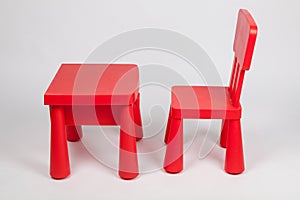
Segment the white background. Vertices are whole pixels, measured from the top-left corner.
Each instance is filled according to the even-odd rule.
[[[300,162],[299,158],[300,150],[299,140],[298,115],[300,108],[299,82],[300,22],[299,4],[296,0],[274,1],[232,1],[160,1],[156,0],[148,1],[50,1],[46,2],[34,0],[22,1],[2,1],[0,3],[0,60],[1,64],[0,85],[1,90],[0,107],[1,138],[0,143],[0,199],[152,199],[156,198],[189,199],[283,199],[299,199]],[[225,151],[218,146],[203,160],[197,160],[198,150],[197,143],[186,153],[185,170],[177,175],[170,175],[161,170],[141,175],[136,179],[131,181],[121,180],[114,171],[102,165],[89,154],[80,142],[69,144],[72,173],[70,177],[64,180],[52,180],[49,176],[49,117],[48,108],[43,105],[43,94],[61,63],[68,62],[83,62],[98,45],[117,34],[137,28],[152,27],[168,29],[184,34],[200,44],[213,60],[224,82],[228,82],[233,55],[232,46],[238,8],[246,8],[251,12],[258,24],[259,32],[251,70],[247,73],[242,98],[243,110],[243,118],[242,122],[246,163],[246,171],[242,175],[232,176],[225,173],[223,167]]]

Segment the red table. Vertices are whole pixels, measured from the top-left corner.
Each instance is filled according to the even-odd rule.
[[[141,139],[142,135],[138,85],[139,87],[139,73],[137,65],[130,64],[62,64],[56,75],[51,83],[44,96],[44,104],[50,106],[51,129],[50,174],[53,178],[58,179],[67,177],[70,173],[67,143],[67,139],[70,141],[78,141],[82,135],[81,125],[120,125],[120,143],[119,166],[119,174],[121,178],[128,179],[135,178],[138,174],[138,164],[136,152],[136,140]]]

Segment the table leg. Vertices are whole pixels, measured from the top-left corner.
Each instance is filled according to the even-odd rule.
[[[138,94],[138,97],[136,101],[133,106],[134,106],[133,108],[134,114],[135,128],[136,140],[138,141],[142,139],[143,137],[142,121],[141,119],[140,102],[140,94]]]
[[[79,141],[82,137],[82,127],[80,126],[66,126],[67,140],[73,142]]]
[[[134,125],[133,114],[133,107],[131,106],[125,106],[121,109],[120,118],[120,133],[119,166],[119,176],[124,179],[132,179],[138,176],[139,172],[138,171],[138,163],[136,151],[136,138]]]
[[[63,106],[50,106],[51,129],[51,137],[50,158],[50,175],[55,179],[61,179],[67,177],[70,173],[70,167],[69,163],[68,150],[66,136],[65,121],[64,114],[64,110]]]

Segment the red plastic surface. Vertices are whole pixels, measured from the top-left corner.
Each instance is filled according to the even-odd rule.
[[[231,100],[229,89],[228,87],[221,87],[215,86],[211,87],[201,86],[176,86],[172,88],[171,111],[173,118],[190,118],[213,119],[228,119],[226,118],[235,119],[239,119],[241,116],[241,106],[233,106]]]
[[[255,21],[247,10],[240,9],[238,16],[234,46],[235,57],[229,87],[201,86],[177,86],[172,88],[172,96],[169,117],[166,131],[165,140],[167,147],[164,165],[164,169],[170,173],[179,173],[183,168],[183,152],[182,146],[183,130],[182,125],[183,118],[218,119],[222,119],[223,123],[220,141],[220,146],[227,148],[225,163],[225,171],[231,174],[238,174],[244,172],[244,163],[243,150],[240,120],[241,116],[241,106],[239,102],[244,78],[245,70],[249,70],[252,58],[257,32],[257,27]]]
[[[57,179],[61,179],[67,177],[70,173],[70,169],[68,152],[67,141],[65,131],[65,129],[64,110],[62,106],[52,106],[50,107],[51,129],[51,138],[50,159],[50,174],[53,178]]]
[[[131,64],[108,64],[110,65],[102,64],[62,64],[56,75],[51,83],[44,96],[44,105],[92,105],[111,105],[112,103],[115,105],[120,105],[133,104],[135,99],[137,98],[139,82],[139,73],[137,65]]]
[[[130,64],[112,64],[108,65],[104,64],[63,64],[58,71],[50,85],[44,96],[44,103],[50,106],[51,129],[50,174],[54,179],[61,179],[66,177],[70,174],[70,170],[67,141],[78,141],[82,136],[82,130],[81,125],[120,125],[120,143],[119,174],[122,179],[130,179],[134,178],[139,174],[136,150],[136,140],[143,138],[140,110],[140,100],[138,91],[139,79],[138,66]]]

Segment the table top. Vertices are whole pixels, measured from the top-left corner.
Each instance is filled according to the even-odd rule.
[[[62,64],[44,95],[44,104],[47,105],[125,105],[132,104],[137,96],[139,83],[139,71],[137,65],[133,64]]]

